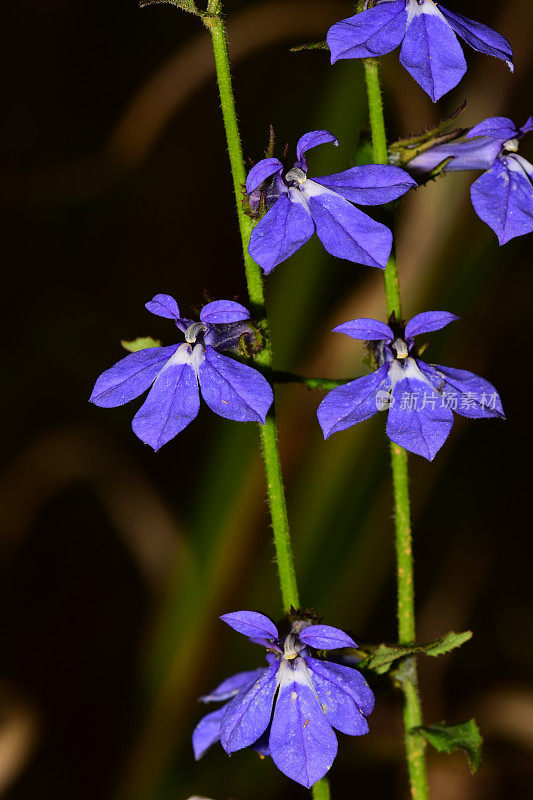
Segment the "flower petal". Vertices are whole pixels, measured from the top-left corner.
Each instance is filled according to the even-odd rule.
[[[329,669],[329,663],[306,657],[305,660],[311,670],[311,679],[317,693],[319,701],[329,723],[338,730],[349,735],[364,735],[370,730],[364,715],[353,698],[350,690],[352,684],[347,684],[343,676]],[[371,696],[373,705],[374,696],[366,684],[366,692]],[[357,673],[361,679],[365,683],[361,675]]]
[[[400,44],[405,34],[407,22],[407,14],[405,6],[405,0],[396,0],[396,2],[384,3],[336,23],[328,30],[327,41],[331,54],[331,64],[340,59],[361,58],[378,56],[392,51]]]
[[[434,331],[441,329],[459,318],[455,315],[449,312],[443,311],[431,311],[421,313],[410,319],[405,328],[405,337],[411,338],[419,334]]]
[[[218,300],[206,304],[202,309],[200,315],[200,320],[204,323],[217,324],[238,322],[249,319],[250,315],[247,309],[242,305],[234,301],[224,300]]]
[[[488,118],[472,128],[466,135],[466,139],[479,136],[485,136],[493,138],[502,144],[506,141],[519,136],[519,132],[511,119],[505,117],[498,116]]]
[[[205,358],[198,371],[202,395],[208,406],[216,413],[225,418],[238,421],[252,421],[265,423],[266,415],[273,401],[273,392],[267,380],[255,369],[219,353],[208,345],[205,351]]]
[[[333,332],[339,332],[358,340],[369,341],[385,341],[390,342],[395,338],[393,332],[389,326],[382,322],[371,318],[359,318],[334,327]]]
[[[267,274],[277,265],[288,258],[310,239],[314,232],[315,226],[307,209],[298,196],[298,190],[291,188],[290,195],[282,194],[268,212],[252,230],[248,251],[250,255]]]
[[[418,176],[431,171],[447,158],[452,158],[444,167],[445,172],[485,169],[489,169],[500,152],[502,143],[498,140],[494,139],[489,136],[484,136],[478,138],[434,146],[409,161],[406,167],[412,175]]]
[[[108,408],[120,406],[139,396],[152,384],[157,375],[177,350],[178,344],[165,347],[146,348],[128,355],[100,375],[95,384],[89,401],[100,407]]]
[[[390,202],[398,198],[417,185],[415,181],[402,169],[394,166],[374,164],[354,167],[339,173],[319,178],[313,178],[313,182],[317,183],[335,192],[350,201],[362,205],[378,205]]]
[[[445,383],[444,393],[452,409],[462,416],[470,418],[505,418],[500,396],[494,386],[484,379],[468,371],[437,365],[426,365],[419,361],[420,370],[437,386]]]
[[[440,10],[454,31],[467,42],[470,47],[479,52],[497,57],[505,61],[511,71],[514,71],[513,62],[513,51],[510,44],[506,38],[491,28],[483,24],[451,11],[439,4]]]
[[[332,143],[336,146],[338,146],[338,141],[328,130],[316,130],[304,134],[299,140],[296,147],[297,159],[301,160],[304,154],[311,149],[325,143]]]
[[[246,179],[246,191],[249,194],[257,188],[260,187],[262,183],[274,174],[283,170],[283,164],[276,158],[267,158],[260,161],[251,168]]]
[[[189,345],[183,344],[178,349],[175,354],[158,376],[146,400],[133,419],[132,428],[135,434],[156,451],[186,427],[198,414],[200,403],[197,376],[191,360],[193,356]]]
[[[533,231],[533,201],[532,182],[524,171],[508,167],[516,160],[508,157],[505,161],[498,159],[490,170],[479,177],[471,186],[471,197],[474,208],[479,217],[490,226],[497,236],[500,246],[517,236],[524,235]]]
[[[272,759],[278,768],[291,779],[309,788],[328,772],[337,754],[337,742],[336,737],[324,713],[314,690],[301,675],[301,670],[294,670],[294,680],[281,685],[273,717],[269,742]]]
[[[209,713],[202,718],[194,729],[192,736],[192,741],[195,760],[199,760],[212,745],[219,741],[220,735],[220,727],[222,719],[226,710],[226,705],[225,705]]]
[[[238,632],[249,637],[271,640],[270,639],[276,640],[280,637],[277,629],[273,622],[266,616],[258,612],[243,610],[245,611],[231,612],[221,616],[220,619]]]
[[[334,388],[324,397],[317,410],[317,416],[325,438],[327,438],[334,433],[348,428],[371,417],[380,410],[376,396],[381,387],[389,387],[388,374],[389,366],[385,363],[380,369],[344,385]]]
[[[417,10],[410,23],[400,53],[400,62],[431,98],[435,102],[459,83],[466,70],[466,62],[461,47],[449,25],[439,12],[435,4],[424,3],[420,6],[414,6]]]
[[[306,656],[305,659],[312,671],[312,681],[316,672],[331,682],[337,684],[355,703],[362,713],[366,716],[370,715],[374,709],[375,701],[374,695],[363,675],[355,669],[344,665],[332,662],[315,659],[310,656]]]
[[[526,122],[520,129],[520,133],[523,135],[533,130],[533,116],[530,116]]]
[[[325,248],[330,254],[353,262],[384,269],[392,248],[392,234],[388,228],[372,219],[339,195],[308,179],[304,185],[309,207],[317,233]]]
[[[389,410],[386,431],[389,439],[402,447],[431,461],[447,439],[453,424],[453,412],[442,404],[442,399],[423,375],[413,359],[408,357],[403,367],[397,362],[393,362],[402,373],[400,377],[393,376],[393,400]]]
[[[145,304],[145,308],[153,314],[162,317],[176,320],[180,318],[180,314],[177,302],[172,296],[165,294],[157,294],[150,301]]]
[[[244,687],[253,682],[263,673],[264,668],[257,668],[259,669],[248,671],[244,671],[231,676],[223,681],[208,695],[200,697],[199,700],[204,703],[224,701],[230,699]]]
[[[277,679],[278,665],[274,663],[271,667],[264,669],[262,675],[248,688],[243,690],[232,699],[226,707],[226,711],[223,717],[220,730],[220,736],[221,744],[228,754],[251,745],[256,742],[266,729],[270,721],[274,697],[277,687]]]
[[[319,624],[321,625],[312,625],[305,628],[299,635],[300,640],[305,644],[314,648],[328,650],[349,647],[358,647],[350,636],[343,631],[332,626]]]

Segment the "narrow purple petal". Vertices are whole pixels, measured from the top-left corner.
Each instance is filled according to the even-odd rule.
[[[221,744],[228,754],[249,746],[256,742],[266,729],[270,721],[274,696],[277,688],[276,678],[278,669],[278,664],[274,664],[265,669],[260,677],[248,688],[243,690],[232,699],[226,707],[226,711],[223,717],[220,730],[220,736]]]
[[[341,630],[331,626],[330,625],[312,625],[305,628],[299,635],[300,640],[305,644],[315,648],[325,650],[343,648],[349,647],[356,648],[356,644],[350,636]]]
[[[514,158],[508,157],[496,161],[491,169],[479,177],[471,186],[471,197],[474,208],[479,217],[490,226],[497,236],[500,246],[517,236],[524,235],[533,231],[533,198],[532,181]]]
[[[413,359],[408,357],[403,368],[398,362],[394,362],[397,369],[402,371],[401,377],[397,380],[393,388],[393,401],[389,410],[386,431],[388,438],[402,447],[431,461],[447,439],[453,424],[453,413],[447,406],[443,405],[441,397],[426,380]]]
[[[267,274],[277,265],[288,258],[310,239],[314,232],[315,226],[308,211],[300,200],[298,190],[293,188],[289,194],[282,194],[252,231],[248,251],[250,255]]]
[[[150,301],[145,304],[145,308],[153,314],[159,316],[166,318],[177,320],[180,316],[178,305],[176,301],[172,296],[165,294],[157,294]]]
[[[520,129],[521,134],[523,135],[527,133],[528,132],[533,131],[533,116],[530,116],[526,122]]]
[[[501,144],[510,139],[517,137],[519,133],[514,123],[509,118],[498,116],[488,118],[472,128],[466,135],[466,139],[479,136],[485,136],[490,137],[496,140]]]
[[[278,639],[279,635],[277,628],[269,618],[259,612],[251,611],[240,611],[228,613],[219,618],[238,632],[248,637],[272,640]]]
[[[209,713],[202,718],[194,729],[192,736],[192,741],[195,760],[199,760],[212,745],[219,741],[220,735],[220,727],[222,719],[226,710],[225,705]]]
[[[295,679],[281,686],[277,700],[271,727],[270,740],[270,749],[272,758],[277,767],[291,779],[309,788],[328,772],[337,754],[337,742],[336,737],[322,709],[312,686],[306,683],[301,670],[294,670]],[[305,665],[306,674],[309,670]]]
[[[435,102],[458,84],[466,70],[466,62],[461,47],[449,25],[438,11],[436,5],[432,3],[420,7],[423,11],[416,13],[409,26],[400,51],[400,62],[431,98]]]
[[[274,174],[283,170],[283,164],[276,158],[268,158],[260,161],[252,167],[246,179],[246,190],[248,194],[260,187],[262,183]]]
[[[247,309],[242,305],[234,301],[224,300],[217,300],[209,303],[202,308],[200,315],[200,320],[204,323],[216,324],[231,323],[249,319],[250,315]]]
[[[334,256],[365,265],[384,269],[392,248],[392,234],[386,226],[373,220],[342,197],[320,186],[308,179],[305,183],[305,192],[309,203],[309,207],[317,233],[327,251]]]
[[[198,385],[195,369],[190,361],[192,357],[189,345],[183,344],[178,349],[175,355],[158,376],[146,400],[132,420],[132,428],[135,434],[156,451],[180,432],[197,416],[200,404]]]
[[[510,44],[506,38],[489,27],[483,24],[451,11],[439,4],[439,9],[454,31],[462,38],[475,50],[505,60],[511,71],[514,71],[513,62],[513,52]]]
[[[106,408],[120,406],[141,395],[152,383],[167,361],[174,355],[179,346],[178,344],[165,347],[147,348],[128,355],[100,375],[95,384],[90,399],[95,405]]]
[[[313,673],[319,672],[323,676],[327,676],[329,680],[336,683],[350,696],[357,706],[365,716],[369,716],[373,711],[375,703],[375,697],[366,680],[360,672],[353,668],[339,663],[319,660],[315,659],[310,656],[306,656],[306,660],[312,669]]]
[[[390,385],[388,378],[389,367],[386,363],[380,369],[354,381],[331,390],[321,402],[317,411],[317,416],[325,438],[336,432],[347,429],[357,423],[365,420],[377,413],[381,408],[378,402],[377,393],[381,390],[385,391]]]
[[[439,330],[446,326],[452,322],[459,319],[456,315],[445,311],[431,311],[421,313],[412,318],[407,324],[405,330],[405,334],[406,338],[410,338],[420,334]]]
[[[265,423],[266,415],[273,401],[273,392],[267,380],[255,369],[219,353],[208,345],[205,351],[205,359],[198,370],[202,396],[209,407],[216,413],[225,418],[237,421],[252,421]]]
[[[407,22],[407,14],[405,6],[405,0],[396,0],[396,2],[384,3],[336,23],[328,30],[327,41],[331,54],[331,64],[340,59],[361,58],[378,56],[391,52],[400,44],[405,34]]]
[[[248,671],[244,671],[231,676],[220,683],[210,694],[200,697],[199,700],[204,703],[225,701],[230,699],[243,688],[257,679],[263,672],[265,668],[257,668],[259,669]]]
[[[494,386],[488,381],[468,371],[437,365],[429,365],[419,362],[420,369],[435,385],[441,387],[445,398],[451,409],[462,416],[470,418],[505,418],[500,396]]]
[[[304,154],[311,149],[325,143],[332,143],[336,146],[338,146],[338,140],[329,131],[323,130],[316,130],[304,134],[299,140],[296,147],[297,159],[301,160]]]
[[[393,332],[389,326],[382,322],[371,318],[361,318],[341,324],[335,327],[332,331],[345,334],[354,339],[366,341],[379,341],[383,340],[389,342],[395,338]]]
[[[446,159],[452,158],[444,168],[444,172],[489,169],[500,152],[502,143],[498,140],[487,136],[434,146],[409,161],[407,167],[410,173],[416,176],[422,175],[432,170]]]
[[[339,173],[319,178],[313,178],[313,182],[317,183],[337,193],[349,201],[362,205],[379,205],[395,200],[417,185],[415,181],[401,168],[393,166],[374,164],[354,167]]]

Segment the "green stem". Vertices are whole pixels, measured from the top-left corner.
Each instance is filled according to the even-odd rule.
[[[257,363],[269,370],[272,366],[272,356],[265,303],[262,274],[260,268],[248,254],[248,245],[254,222],[244,213],[242,201],[246,176],[230,71],[226,31],[222,13],[222,3],[218,0],[209,0],[207,12],[203,16],[203,20],[211,35],[224,124],[228,149],[240,230],[248,291],[254,315],[261,320],[266,342],[265,347],[256,357]],[[289,611],[300,606],[289,527],[278,442],[277,427],[274,406],[272,406],[264,426],[259,426],[263,459],[265,469],[279,578],[284,610]]]
[[[323,778],[312,786],[312,796],[313,800],[330,800],[330,792],[329,783],[327,778]]]
[[[415,643],[415,616],[413,564],[407,451],[392,442],[390,447],[394,500],[397,571],[397,595],[398,641],[402,644]],[[425,758],[425,746],[422,736],[412,730],[422,725],[422,712],[418,686],[416,657],[412,656],[405,660],[403,667],[404,679],[400,682],[403,698],[404,741],[412,800],[425,800],[429,799]],[[388,154],[384,115],[380,83],[378,62],[373,59],[364,59],[364,66],[374,158],[375,163],[388,164]],[[384,279],[388,315],[394,314],[397,320],[401,320],[402,312],[399,279],[396,258],[392,252],[385,270]]]

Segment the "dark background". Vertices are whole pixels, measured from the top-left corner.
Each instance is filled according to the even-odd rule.
[[[203,408],[197,420],[156,456],[130,430],[132,406],[105,412],[86,402],[96,376],[123,355],[119,340],[147,334],[173,342],[173,326],[146,313],[142,305],[156,292],[173,293],[184,310],[200,302],[204,288],[214,297],[246,296],[228,165],[207,35],[197,20],[166,5],[139,10],[133,0],[23,0],[1,3],[1,174],[3,282],[3,435],[1,480],[0,793],[11,800],[164,800],[198,794],[223,800],[307,797],[307,793],[249,751],[230,759],[217,747],[195,765],[189,735],[202,711],[195,699],[235,669],[253,668],[263,656],[216,620],[222,612],[257,607],[276,619],[280,605],[255,427],[221,420]],[[432,464],[413,456],[411,465],[420,642],[452,630],[473,629],[474,640],[450,656],[420,662],[426,722],[459,722],[475,715],[486,738],[485,761],[479,776],[471,778],[463,755],[429,754],[432,800],[496,800],[526,796],[531,787],[533,732],[530,480],[531,239],[516,239],[502,248],[471,208],[468,189],[475,175],[457,173],[410,194],[399,212],[396,230],[406,315],[441,307],[461,315],[461,321],[432,336],[428,359],[478,372],[499,387],[508,419],[504,423],[457,419],[452,435]],[[329,623],[352,630],[358,642],[395,641],[392,521],[386,443],[381,416],[324,443],[314,415],[321,395],[293,385],[279,389],[282,451],[303,603],[319,609]],[[321,148],[309,156],[311,174],[326,174],[349,166],[366,113],[361,64],[350,61],[330,67],[326,52],[290,54],[290,44],[323,38],[329,25],[352,11],[349,2],[232,2],[227,4],[236,89],[246,156],[260,159],[272,121],[281,147],[313,128],[329,128],[342,146]],[[334,325],[358,315],[384,317],[383,283],[377,271],[332,259],[314,241],[277,269],[267,282],[277,366],[311,374],[341,376],[360,373],[362,352],[354,342],[328,334]],[[465,126],[501,113],[522,124],[531,111],[532,17],[528,0],[471,2],[451,4],[451,8],[495,27],[512,41],[517,59],[514,77],[500,61],[465,50],[470,72],[436,107],[399,65],[396,54],[385,57],[383,68],[389,135],[397,138],[435,122],[468,98]],[[406,798],[399,701],[384,679],[373,682],[378,698],[369,737],[340,737],[340,754],[331,773],[333,798],[349,791],[368,798]],[[531,159],[531,140],[520,151]]]

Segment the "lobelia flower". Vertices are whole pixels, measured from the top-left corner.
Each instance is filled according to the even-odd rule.
[[[458,318],[449,312],[432,310],[413,317],[405,326],[398,326],[391,319],[391,327],[378,320],[366,318],[356,319],[337,326],[333,330],[367,342],[377,364],[377,369],[368,375],[331,390],[320,404],[317,414],[325,438],[338,431],[344,430],[371,417],[379,411],[388,409],[386,432],[390,440],[412,452],[432,460],[447,438],[453,425],[453,409],[460,415],[471,418],[491,417],[504,418],[500,397],[491,383],[465,370],[427,364],[421,360],[414,345],[414,337],[422,333],[439,330]]]
[[[466,71],[466,62],[456,34],[475,50],[505,60],[511,71],[513,54],[510,44],[504,37],[489,27],[449,10],[433,0],[379,0],[374,6],[333,25],[326,36],[333,64],[340,59],[363,58],[380,56],[390,52],[401,44],[400,62],[434,102],[457,85]]]
[[[219,740],[228,755],[247,747],[257,750],[263,756],[270,755],[278,768],[291,779],[309,788],[329,771],[337,752],[337,738],[332,728],[350,735],[363,735],[369,731],[366,718],[374,708],[374,696],[363,676],[355,669],[319,657],[316,651],[358,646],[349,636],[339,629],[326,625],[316,625],[307,620],[294,620],[287,636],[280,635],[276,626],[264,615],[251,611],[240,611],[224,615],[220,618],[235,630],[267,648],[267,667],[234,675],[223,682],[209,695],[199,699],[204,702],[229,701],[224,706],[206,715],[195,728],[192,739],[196,759],[200,758],[210,746]]]
[[[198,414],[200,405],[199,384],[204,401],[217,414],[230,420],[264,422],[266,414],[273,400],[273,392],[265,378],[253,368],[220,354],[218,350],[235,350],[242,336],[251,338],[255,335],[246,321],[250,318],[247,309],[235,301],[221,300],[210,302],[202,308],[199,321],[182,318],[174,297],[158,293],[145,307],[153,314],[173,320],[185,337],[185,343],[144,349],[128,355],[102,374],[96,382],[90,399],[95,405],[106,408],[120,406],[136,398],[151,387],[145,402],[133,418],[132,427],[137,436],[156,450],[183,430]]]
[[[374,165],[358,166],[329,176],[308,179],[305,152],[323,143],[339,143],[329,131],[319,130],[302,135],[296,147],[297,160],[289,170],[276,158],[264,158],[252,168],[247,176],[246,188],[254,208],[261,186],[268,212],[252,230],[248,252],[267,274],[309,240],[315,231],[327,251],[334,256],[373,267],[385,268],[392,247],[392,235],[389,229],[353,206],[351,202],[363,205],[379,205],[396,199],[417,184],[408,174],[398,167],[387,165]]]
[[[472,203],[478,216],[494,230],[501,245],[513,238],[533,231],[533,165],[517,153],[519,140],[528,132],[533,130],[533,116],[529,118],[521,128],[517,128],[510,119],[503,117],[493,117],[485,120],[470,130],[463,140],[434,146],[409,161],[406,168],[417,178],[432,170],[447,158],[451,159],[443,168],[443,172],[486,170],[470,187]]]

